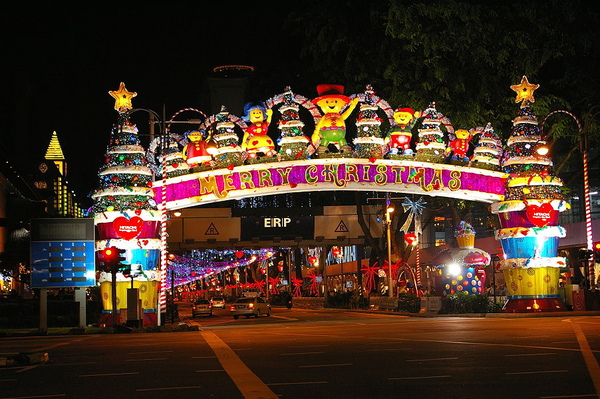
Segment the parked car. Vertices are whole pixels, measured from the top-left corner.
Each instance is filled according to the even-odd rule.
[[[212,307],[213,307],[209,300],[201,299],[193,303],[192,308],[192,317],[195,318],[197,314],[198,315],[205,315],[212,316]]]
[[[234,319],[238,319],[242,315],[248,318],[252,316],[258,317],[262,315],[270,316],[271,312],[271,306],[260,297],[245,297],[239,299],[231,305],[230,309]]]
[[[222,297],[214,297],[211,299],[211,303],[214,309],[215,308],[219,308],[224,309],[225,307],[225,299]]]

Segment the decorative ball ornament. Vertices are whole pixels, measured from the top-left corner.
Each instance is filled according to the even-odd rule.
[[[315,266],[318,262],[318,259],[315,257],[311,257],[313,256],[309,257],[308,258],[308,262],[309,262],[311,266]]]

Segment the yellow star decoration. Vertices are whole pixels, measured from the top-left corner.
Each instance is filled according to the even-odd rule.
[[[535,90],[539,88],[540,84],[530,84],[526,76],[523,76],[520,85],[511,85],[510,88],[518,94],[515,101],[517,103],[521,101],[535,102],[534,96],[533,94]]]
[[[121,82],[118,91],[111,91],[107,92],[115,99],[115,105],[114,109],[119,112],[123,113],[131,109],[132,109],[132,104],[131,99],[136,96],[137,96],[137,92],[130,92],[126,90],[125,84]]]

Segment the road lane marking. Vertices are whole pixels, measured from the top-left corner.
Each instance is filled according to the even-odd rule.
[[[93,361],[91,362],[86,362],[68,363],[64,363],[58,364],[54,363],[50,364],[46,364],[44,365],[45,367],[60,366],[65,366],[84,365],[91,364],[95,364],[98,362]]]
[[[530,356],[541,356],[552,355],[556,355],[556,353],[531,353],[527,354],[509,354],[504,356],[509,357],[513,357]]]
[[[152,388],[136,389],[137,392],[141,392],[158,391],[173,390],[192,389],[199,389],[202,387],[200,386],[190,386],[186,387],[170,387]]]
[[[292,356],[299,355],[316,354],[323,354],[327,352],[321,351],[316,351],[314,352],[306,352],[288,353],[283,353],[279,355],[282,356]]]
[[[200,331],[201,334],[207,343],[215,353],[220,363],[241,392],[245,399],[278,399],[279,397],[245,365],[232,349],[214,333],[209,331]]]
[[[445,378],[449,378],[452,376],[448,375],[438,375],[434,376],[425,376],[405,377],[391,377],[387,379],[389,380],[409,380],[428,379]]]
[[[354,364],[352,363],[341,363],[337,364],[330,364],[314,365],[310,365],[298,366],[301,368],[311,368],[328,367],[347,366],[351,366]]]
[[[508,372],[504,374],[509,375],[516,375],[535,374],[556,373],[566,373],[570,371],[566,370],[551,370],[543,371],[545,370],[541,370],[540,371],[536,371],[516,372]]]
[[[592,379],[596,392],[596,393],[600,398],[600,366],[582,330],[578,323],[571,320],[569,320],[575,333],[578,342],[584,359],[589,373]]]
[[[598,395],[594,394],[583,394],[579,395],[571,395],[551,396],[544,396],[539,398],[542,399],[558,399],[577,398],[588,398],[590,397],[594,398],[598,398]]]
[[[38,396],[40,395],[32,396],[22,396],[18,397],[2,398],[0,399],[26,399],[42,398],[60,397],[64,397],[68,395],[64,394],[52,394],[50,395],[44,395]]]
[[[273,386],[294,385],[301,385],[320,384],[326,384],[329,382],[327,381],[308,381],[304,382],[290,382],[274,383],[270,383],[266,385]]]
[[[273,318],[275,318],[291,321],[297,321],[300,320],[296,318],[292,318],[284,316],[272,315]]]
[[[138,372],[125,372],[121,373],[105,373],[95,374],[79,375],[79,377],[93,377],[112,376],[117,376],[130,375],[134,375],[141,374]]]

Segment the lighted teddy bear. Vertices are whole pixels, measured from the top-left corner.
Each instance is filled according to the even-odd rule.
[[[388,144],[390,148],[390,154],[398,154],[401,149],[404,155],[412,155],[413,152],[410,146],[412,138],[412,129],[417,120],[420,116],[420,112],[416,112],[410,108],[400,108],[395,111],[393,116],[396,123],[385,139],[386,144]]]
[[[352,99],[342,94],[345,86],[337,85],[322,84],[317,86],[318,97],[312,100],[312,103],[318,106],[324,114],[319,120],[311,138],[314,144],[319,142],[319,150],[325,152],[326,149],[332,152],[350,152],[351,150],[346,139],[346,130],[345,121],[353,111],[360,99],[356,98]],[[340,113],[343,107],[350,104],[343,113]]]
[[[452,160],[459,160],[468,161],[469,159],[466,155],[469,149],[469,143],[472,137],[471,133],[465,128],[460,128],[454,132],[456,138],[450,142],[448,147],[445,152],[449,153],[452,152]]]

